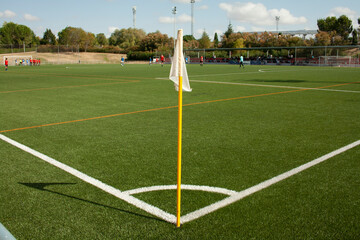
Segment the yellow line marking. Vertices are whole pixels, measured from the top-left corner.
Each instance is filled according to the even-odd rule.
[[[5,130],[0,131],[0,133],[10,132],[22,130],[31,129],[50,126],[60,125],[64,124],[80,122],[99,119],[114,117],[139,113],[149,112],[167,109],[171,109],[179,107],[177,106],[167,106],[169,107],[165,107],[143,110],[135,111],[131,112],[115,114],[95,117],[85,119],[81,119],[62,122],[46,124],[34,126]],[[212,100],[201,102],[185,104],[182,106],[190,106],[203,104],[210,103],[227,101],[243,99],[258,97],[275,95],[289,93],[313,90],[314,88],[310,89],[300,89],[287,91],[268,93],[255,95],[238,97],[232,98],[213,100]],[[360,82],[352,82],[350,83],[346,83],[328,86],[321,87],[315,88],[317,89],[334,87],[353,84],[358,83],[360,83]]]

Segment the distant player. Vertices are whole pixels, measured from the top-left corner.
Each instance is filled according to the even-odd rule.
[[[149,63],[149,67],[152,63],[152,58],[150,56]]]
[[[165,58],[162,54],[160,58],[161,62],[161,63],[162,68],[165,60]]]
[[[121,66],[124,66],[125,60],[123,56],[121,59]]]
[[[5,62],[5,71],[9,70],[8,69],[8,59],[6,57]]]
[[[203,62],[204,60],[202,55],[200,58],[200,66],[203,66]]]
[[[243,62],[244,60],[242,55],[241,54],[239,64],[239,68],[241,68],[241,65],[244,69],[244,63]]]

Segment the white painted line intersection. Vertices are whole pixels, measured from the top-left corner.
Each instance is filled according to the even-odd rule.
[[[181,217],[181,223],[183,224],[192,221],[238,201],[252,194],[262,190],[303,171],[318,164],[357,146],[360,145],[360,140],[358,140],[323,156],[263,182],[242,191],[238,192],[222,188],[204,186],[186,185],[182,185],[182,189],[192,190],[196,190],[219,193],[230,196],[226,198],[210,205],[187,214]],[[156,186],[147,187],[130,190],[123,192],[83,173],[75,169],[41,153],[13,140],[1,134],[0,135],[0,139],[53,165],[90,184],[120,199],[168,222],[174,224],[176,223],[176,219],[175,215],[169,213],[136,198],[131,195],[144,192],[163,190],[170,190],[175,189],[176,185]]]

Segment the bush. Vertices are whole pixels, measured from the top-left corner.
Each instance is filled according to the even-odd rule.
[[[84,47],[73,46],[55,45],[41,45],[37,47],[37,52],[43,52],[41,53],[47,52],[51,53],[64,52],[88,52],[107,53],[116,53],[121,54],[119,53],[124,53],[126,52],[117,46],[94,47],[89,47],[85,49]]]
[[[138,52],[130,52],[132,51],[128,52],[127,57],[128,60],[148,60],[155,55],[153,52],[142,52],[136,51]]]

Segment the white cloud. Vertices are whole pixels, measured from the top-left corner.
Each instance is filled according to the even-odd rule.
[[[245,27],[241,26],[235,26],[235,30],[233,31],[238,32],[243,32],[247,29]]]
[[[350,9],[346,7],[336,7],[331,10],[329,16],[334,16],[338,17],[342,15],[346,15],[350,20],[351,18],[354,27],[356,28],[358,26],[357,21],[357,12]]]
[[[120,30],[119,29],[118,27],[110,26],[108,28],[108,32],[111,34],[112,33],[116,30]]]
[[[190,0],[170,0],[174,3],[190,3]],[[195,3],[196,5],[196,2],[201,2],[201,0],[196,0]]]
[[[180,16],[176,18],[176,22],[182,23],[191,22],[191,16],[190,16],[186,14],[184,14],[180,15]]]
[[[28,21],[38,21],[41,19],[35,16],[33,16],[30,14],[24,14],[24,19]]]
[[[335,7],[337,8],[333,8],[330,13],[331,16],[336,16],[345,15],[349,17],[352,17],[356,15],[356,12],[348,8],[344,7]]]
[[[197,35],[203,36],[202,35],[205,30],[206,33],[206,30],[202,29],[197,29],[196,31]]]
[[[202,5],[196,8],[199,10],[207,10],[209,8],[208,5]]]
[[[184,23],[191,22],[191,16],[190,16],[186,14],[182,14],[182,15],[176,17],[176,23]],[[161,23],[174,23],[174,17],[160,17],[159,16],[158,21]]]
[[[174,18],[172,17],[159,17],[158,20],[160,23],[174,23]]]
[[[13,18],[17,16],[16,13],[13,12],[9,10],[5,10],[4,12],[0,12],[0,17],[9,18]]]
[[[304,17],[296,17],[291,14],[289,10],[281,8],[280,10],[276,9],[267,9],[263,4],[259,3],[254,3],[250,2],[244,3],[237,2],[232,4],[228,3],[220,3],[219,6],[222,9],[227,12],[227,16],[231,19],[241,22],[248,23],[260,26],[269,26],[276,25],[275,16],[280,16],[280,23],[283,24],[290,24],[288,25],[306,23],[307,19]]]
[[[261,27],[257,27],[253,26],[252,28],[251,26],[251,30],[254,32],[265,32],[266,30],[266,29]]]

